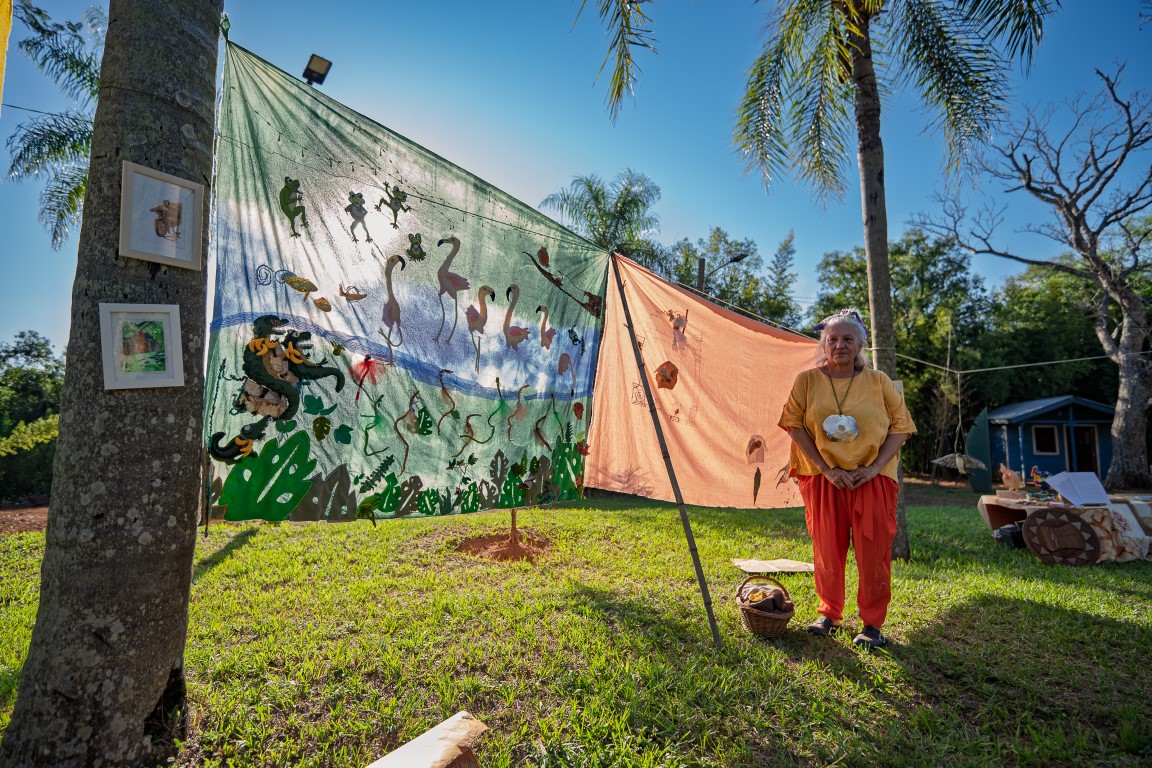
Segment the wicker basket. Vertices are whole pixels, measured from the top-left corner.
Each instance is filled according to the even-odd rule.
[[[749,607],[746,602],[741,599],[741,593],[745,585],[752,581],[764,581],[782,589],[787,599],[792,602],[787,590],[781,583],[770,577],[761,575],[753,575],[744,579],[736,589],[735,599],[740,615],[741,624],[748,632],[769,638],[780,637],[785,631],[790,620],[795,613],[794,607],[782,612],[768,612]]]

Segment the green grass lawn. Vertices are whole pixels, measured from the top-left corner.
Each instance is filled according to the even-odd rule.
[[[743,575],[728,562],[733,557],[811,558],[801,510],[751,511],[691,509],[694,530],[725,645],[714,648],[675,506],[598,500],[573,508],[521,511],[519,526],[553,544],[535,564],[486,561],[454,552],[461,539],[508,528],[508,512],[379,524],[218,526],[197,547],[187,659],[194,729],[176,764],[215,766],[361,766],[463,708],[489,725],[479,750],[482,765],[587,766],[1134,766],[1152,763],[1152,562],[1108,564],[1079,569],[1047,566],[1029,553],[998,546],[975,510],[975,494],[922,491],[908,512],[913,560],[895,565],[893,602],[886,627],[891,652],[863,653],[850,644],[859,620],[847,619],[851,633],[822,641],[802,632],[816,605],[811,574],[782,577],[799,610],[783,639],[767,641],[742,631],[731,595]],[[0,732],[8,722],[36,608],[43,534],[0,536]]]

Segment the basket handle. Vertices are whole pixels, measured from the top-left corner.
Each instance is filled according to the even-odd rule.
[[[772,577],[765,575],[749,575],[740,583],[736,589],[736,596],[738,599],[744,586],[749,582],[755,580],[765,580],[779,587],[784,593],[786,597],[790,598],[788,591],[784,585]]]

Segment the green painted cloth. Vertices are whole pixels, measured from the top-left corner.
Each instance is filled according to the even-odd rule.
[[[584,457],[609,255],[529,206],[268,64],[239,46],[228,44],[220,120],[214,222],[215,287],[208,359],[206,430],[215,512],[228,519],[321,520],[452,514],[576,497],[582,492]]]

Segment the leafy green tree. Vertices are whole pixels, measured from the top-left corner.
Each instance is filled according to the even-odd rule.
[[[990,407],[1026,400],[1072,394],[1107,404],[1115,403],[1118,382],[1116,366],[1105,359],[1082,359],[1101,357],[1101,350],[1093,328],[1094,314],[1090,307],[1090,295],[1083,282],[1065,274],[1030,265],[1024,272],[1009,278],[992,294],[986,332],[978,343],[981,348],[981,367],[996,367],[1060,361],[1077,361],[1018,369],[1009,368],[972,375],[972,385],[981,392]]]
[[[951,237],[975,254],[986,254],[1053,271],[1081,280],[1089,293],[1094,332],[1102,350],[1118,368],[1118,391],[1112,427],[1113,457],[1103,484],[1111,490],[1148,488],[1152,483],[1147,446],[1152,402],[1152,308],[1145,295],[1152,274],[1152,231],[1148,218],[1152,203],[1152,168],[1147,161],[1152,148],[1152,94],[1142,90],[1121,94],[1122,65],[1113,76],[1097,70],[1102,86],[1095,96],[1083,95],[1058,107],[1031,110],[1004,132],[1005,137],[981,168],[987,178],[1001,183],[1011,192],[1024,192],[1047,207],[1051,218],[1031,230],[1063,245],[1072,258],[1036,259],[998,244],[994,216],[970,215],[957,200],[946,200],[940,219],[925,221],[925,226]]]
[[[798,274],[794,271],[796,249],[794,243],[794,232],[790,230],[788,234],[778,247],[767,269],[763,315],[789,327],[798,327],[802,321],[800,307],[794,295]]]
[[[55,355],[49,340],[34,331],[20,331],[12,343],[0,343],[0,500],[10,501],[31,496],[47,496],[50,488],[60,397],[64,371],[64,360]]]
[[[790,271],[794,252],[791,232],[783,241],[767,274],[755,243],[752,239],[733,240],[723,228],[712,227],[707,238],[700,238],[693,242],[686,237],[666,249],[666,272],[660,273],[671,280],[693,287],[698,284],[700,259],[704,259],[705,293],[739,311],[788,326],[796,319],[795,302],[790,293],[796,276]]]
[[[596,174],[575,177],[567,188],[548,195],[539,206],[560,214],[561,222],[605,250],[621,252],[648,268],[658,271],[664,268],[664,255],[661,247],[649,237],[658,230],[659,220],[652,208],[660,199],[660,189],[649,177],[626,168],[609,183]]]
[[[81,219],[88,174],[88,160],[91,146],[93,113],[99,92],[100,64],[107,20],[102,10],[93,6],[86,11],[82,22],[54,23],[47,13],[24,0],[14,6],[14,15],[33,33],[17,44],[77,107],[60,112],[38,115],[20,123],[6,142],[11,157],[7,178],[17,181],[29,178],[46,179],[46,184],[41,193],[39,219],[50,232],[53,249],[59,249]]]

